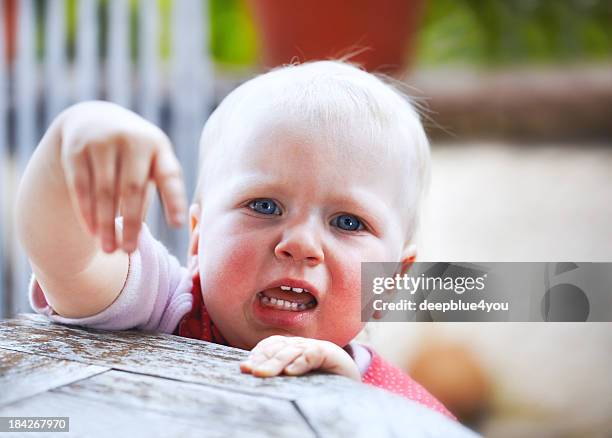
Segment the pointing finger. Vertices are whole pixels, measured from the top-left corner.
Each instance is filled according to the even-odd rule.
[[[110,253],[116,249],[115,228],[115,214],[117,210],[117,203],[118,197],[116,191],[117,187],[116,178],[116,168],[117,164],[115,147],[110,146],[104,147],[92,147],[90,151],[92,162],[94,162],[93,173],[97,229],[102,241],[102,246],[105,252]]]
[[[175,226],[180,226],[184,223],[186,215],[186,207],[187,203],[185,186],[182,177],[182,170],[174,154],[169,150],[163,148],[157,155],[154,162],[152,176],[159,190],[168,223]]]
[[[142,212],[145,203],[147,183],[149,176],[151,165],[151,156],[146,154],[146,149],[140,150],[133,147],[124,150],[120,162],[119,191],[121,210],[123,217],[123,232],[122,247],[124,251],[130,253],[135,250],[139,231],[140,231],[142,220]]]

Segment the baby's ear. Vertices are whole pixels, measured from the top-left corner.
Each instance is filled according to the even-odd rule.
[[[200,206],[197,204],[192,204],[189,209],[190,227],[190,232],[188,254],[188,265],[191,269],[197,267],[197,261],[199,237],[199,232],[200,228],[199,226],[201,210]]]
[[[199,223],[200,219],[201,212],[201,208],[199,204],[193,203],[195,204],[191,204],[189,211],[190,225],[190,233],[191,231],[192,233]]]
[[[402,275],[406,274],[416,260],[417,254],[417,246],[414,244],[408,244],[404,249],[400,263],[401,263],[401,266],[399,274]]]

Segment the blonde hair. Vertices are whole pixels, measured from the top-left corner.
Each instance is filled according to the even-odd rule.
[[[225,98],[209,118],[203,129],[200,142],[199,173],[194,202],[199,203],[210,176],[214,175],[215,157],[219,154],[228,154],[261,119],[295,120],[318,135],[324,135],[326,139],[355,138],[371,140],[354,144],[381,144],[380,158],[384,159],[399,151],[411,161],[411,172],[407,172],[406,187],[414,187],[414,196],[410,197],[413,202],[407,206],[408,226],[407,241],[412,240],[418,226],[420,205],[428,184],[430,160],[429,144],[418,114],[409,97],[380,78],[346,62],[338,61],[317,61],[281,67],[251,79],[235,89]]]

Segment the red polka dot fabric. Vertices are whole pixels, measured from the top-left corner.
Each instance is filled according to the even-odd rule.
[[[379,355],[370,348],[368,348],[372,356],[370,365],[366,372],[362,377],[362,382],[377,387],[384,389],[407,398],[439,412],[456,421],[456,417],[439,401],[434,397],[424,388],[401,370],[382,359]]]

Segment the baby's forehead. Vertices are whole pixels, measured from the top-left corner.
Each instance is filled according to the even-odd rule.
[[[207,159],[209,166],[237,169],[246,161],[253,164],[253,158],[257,158],[264,164],[273,158],[277,158],[281,166],[283,160],[296,155],[303,157],[304,165],[310,166],[312,172],[340,172],[355,168],[366,180],[370,177],[381,178],[400,184],[403,177],[412,173],[414,164],[415,140],[412,131],[406,129],[406,119],[393,114],[389,109],[357,108],[349,102],[323,98],[314,101],[310,98],[293,100],[286,97],[271,96],[267,100],[258,91],[242,99],[231,102],[230,113],[215,122],[218,127],[218,135],[213,137],[204,147],[208,148]]]
[[[312,184],[312,191],[317,193],[323,198],[332,198],[331,194],[357,189],[366,191],[384,198],[391,204],[400,204],[399,198],[405,197],[406,183],[412,173],[411,168],[414,163],[411,157],[404,152],[408,149],[390,143],[401,141],[388,135],[383,138],[368,138],[364,135],[355,135],[354,131],[327,131],[300,120],[285,117],[264,121],[255,125],[248,135],[244,136],[241,142],[235,144],[235,150],[224,158],[225,163],[221,166],[225,171],[227,176],[239,177],[243,175],[260,174],[268,181],[278,181],[279,185]],[[326,187],[313,182],[313,178],[330,183]]]
[[[257,156],[264,160],[274,158],[282,159],[297,155],[310,158],[307,163],[314,164],[319,168],[339,166],[336,170],[340,171],[348,166],[357,167],[372,171],[387,167],[394,168],[399,164],[409,164],[412,160],[410,141],[402,132],[389,126],[385,129],[381,129],[367,120],[337,120],[335,124],[327,120],[300,117],[293,114],[281,114],[271,115],[269,112],[267,117],[257,117],[234,133],[235,137],[230,147],[233,151],[223,154],[236,162],[248,157]]]

